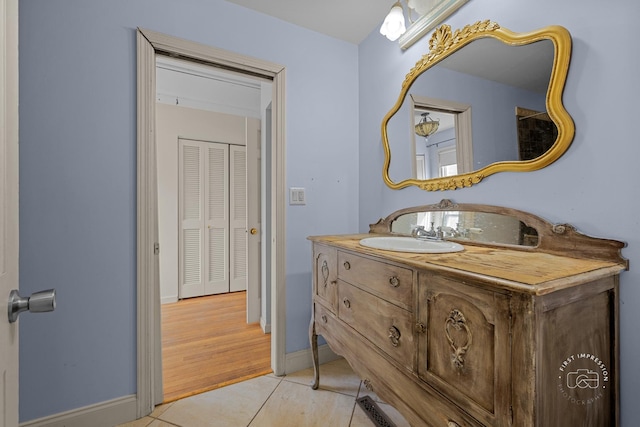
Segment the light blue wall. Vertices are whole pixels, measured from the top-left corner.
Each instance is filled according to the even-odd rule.
[[[531,211],[554,222],[570,222],[587,234],[628,241],[624,255],[631,260],[631,270],[621,276],[621,405],[623,426],[632,426],[640,416],[635,396],[640,388],[640,370],[636,368],[640,345],[635,327],[640,321],[640,274],[634,267],[640,259],[640,209],[634,175],[640,152],[635,124],[640,87],[636,77],[640,61],[634,33],[640,4],[630,0],[602,3],[594,0],[530,1],[472,0],[447,21],[454,29],[488,17],[515,31],[528,31],[550,24],[564,25],[573,34],[573,58],[563,101],[576,123],[576,136],[570,149],[559,161],[540,171],[525,174],[505,173],[492,176],[475,188],[433,194],[412,188],[393,192],[383,185],[381,174],[383,155],[380,139],[380,122],[396,100],[404,75],[427,49],[427,37],[405,52],[374,31],[358,48],[218,0],[150,1],[20,0],[20,233],[20,274],[23,295],[52,286],[58,289],[58,310],[52,314],[21,317],[20,378],[21,422],[135,393],[135,27],[143,27],[282,64],[287,67],[287,186],[307,187],[307,206],[287,209],[287,353],[308,347],[307,328],[310,309],[310,251],[306,235],[368,231],[368,224],[400,207],[435,202],[446,196],[460,202],[503,205]]]
[[[284,65],[286,69],[286,183],[307,188],[307,204],[286,209],[287,352],[308,348],[308,324],[310,312],[311,253],[307,235],[355,232],[358,227],[358,67],[357,47],[220,0],[109,0],[20,0],[20,273],[22,294],[52,287],[58,290],[58,308],[53,314],[20,317],[20,420],[25,421],[136,393],[136,313],[136,224],[136,27],[146,28]]]
[[[572,33],[573,43],[572,61],[564,96],[565,106],[575,121],[576,133],[572,146],[562,158],[545,169],[531,173],[504,173],[491,176],[479,185],[469,189],[431,193],[412,188],[394,191],[384,185],[381,178],[383,155],[378,124],[395,102],[405,75],[428,48],[428,36],[403,53],[397,46],[374,32],[359,46],[360,68],[360,231],[368,231],[368,224],[399,208],[436,202],[443,198],[450,198],[458,202],[501,205],[527,210],[554,222],[570,222],[585,234],[627,241],[629,246],[622,251],[630,261],[631,269],[621,275],[620,307],[621,349],[621,408],[622,426],[635,426],[640,418],[640,407],[637,403],[640,380],[638,361],[640,349],[637,327],[640,322],[640,220],[640,201],[636,174],[640,158],[640,146],[636,125],[638,112],[640,56],[637,44],[637,19],[640,14],[640,3],[633,0],[620,0],[605,3],[593,0],[539,0],[533,1],[471,0],[446,22],[454,28],[489,18],[514,31],[528,31],[552,24],[562,25]]]

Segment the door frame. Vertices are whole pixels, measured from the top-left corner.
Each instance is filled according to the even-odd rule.
[[[0,315],[4,316],[0,323],[0,407],[3,411],[0,415],[0,427],[18,427],[19,415],[19,374],[18,323],[9,323],[6,308],[10,290],[19,288],[19,264],[18,260],[19,232],[19,161],[19,119],[18,94],[19,86],[18,59],[19,55],[18,42],[19,35],[18,26],[18,0],[0,0],[0,185],[0,289],[2,293],[3,309]]]
[[[271,252],[271,364],[275,375],[284,375],[285,366],[285,159],[285,70],[283,66],[145,29],[138,28],[137,33],[137,366],[137,416],[142,417],[152,412],[156,404],[161,403],[162,391],[159,276],[158,247],[158,218],[155,133],[156,53],[180,57],[184,59],[234,70],[242,73],[272,80],[272,137],[270,173],[271,181],[271,222],[261,227],[270,229],[272,238],[267,247]]]
[[[441,110],[455,115],[456,154],[458,169],[458,173],[466,173],[474,170],[473,159],[472,125],[471,118],[471,105],[448,100],[445,100],[412,94],[410,96],[410,133],[412,140],[411,146],[414,151],[414,159],[415,157],[415,145],[416,141],[414,129],[415,125],[413,112],[418,108]],[[415,178],[415,165],[413,175]]]

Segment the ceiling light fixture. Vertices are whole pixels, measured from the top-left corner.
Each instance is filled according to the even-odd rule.
[[[434,120],[429,117],[429,112],[425,112],[421,114],[422,118],[420,122],[415,125],[415,133],[420,136],[427,138],[438,130],[439,124],[439,120]]]
[[[424,15],[433,9],[440,0],[407,0],[407,4],[410,9],[414,10],[420,16]]]
[[[397,40],[406,30],[404,14],[404,10],[399,0],[395,3],[386,17],[380,29],[380,33],[385,36],[391,41]]]

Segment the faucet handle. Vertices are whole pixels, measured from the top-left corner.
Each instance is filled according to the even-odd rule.
[[[424,231],[424,226],[420,225],[419,225],[412,228],[411,233],[412,237],[416,237],[417,236],[423,231]]]

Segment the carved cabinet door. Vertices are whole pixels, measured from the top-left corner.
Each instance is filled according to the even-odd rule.
[[[333,312],[336,312],[338,295],[337,286],[338,275],[337,262],[337,249],[315,243],[314,248],[314,259],[313,270],[314,278],[313,282],[314,286],[314,295],[322,302],[330,307]]]
[[[511,367],[509,296],[485,290],[457,280],[420,272],[419,279],[418,316],[418,373],[421,378],[437,388],[469,413],[481,421],[493,425],[508,425],[510,418],[510,395]]]

